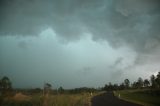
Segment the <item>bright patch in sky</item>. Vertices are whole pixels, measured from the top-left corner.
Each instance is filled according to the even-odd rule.
[[[2,68],[1,75],[8,75],[12,78],[15,83],[15,86],[21,86],[25,87],[40,86],[45,82],[49,82],[56,86],[64,86],[68,88],[72,87],[89,86],[99,86],[106,83],[112,76],[112,71],[114,74],[117,69],[123,69],[133,64],[136,54],[131,50],[127,48],[120,48],[116,50],[109,46],[109,45],[106,41],[98,42],[92,40],[92,35],[88,33],[83,33],[86,35],[78,41],[74,42],[68,42],[64,43],[61,39],[57,37],[55,32],[49,28],[41,33],[38,37],[17,37],[15,36],[1,37],[0,42],[2,52],[1,53],[1,58]],[[29,83],[23,83],[25,82],[31,82]],[[99,79],[98,81],[94,79]],[[114,67],[113,68],[108,67]]]

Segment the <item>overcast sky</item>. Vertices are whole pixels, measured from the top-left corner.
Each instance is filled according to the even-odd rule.
[[[149,78],[151,74],[156,74],[160,69],[160,0],[0,0],[0,77],[7,76],[11,79],[14,87],[25,88],[42,87],[45,82],[51,83],[54,89],[62,85],[64,88],[87,87],[99,87],[109,82],[116,83],[121,83],[126,77],[131,81],[135,81],[138,77]]]

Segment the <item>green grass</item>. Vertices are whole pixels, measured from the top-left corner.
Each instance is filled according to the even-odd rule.
[[[118,96],[120,93],[120,99],[121,99],[132,102],[140,104],[146,106],[160,106],[160,90],[151,90],[147,89],[149,90],[145,90],[141,89],[143,90],[126,90],[116,91],[114,92],[115,96],[119,97]]]

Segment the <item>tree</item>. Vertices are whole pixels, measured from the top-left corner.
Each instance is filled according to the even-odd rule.
[[[126,88],[129,88],[130,84],[130,83],[129,79],[125,79],[124,82]]]
[[[148,79],[145,79],[144,82],[144,86],[147,87],[151,84],[150,83]]]
[[[109,82],[108,90],[111,91],[113,90],[113,86],[111,82]]]
[[[64,93],[64,91],[63,87],[59,87],[58,90],[59,93]]]
[[[2,89],[2,80],[0,78],[0,92]]]
[[[45,84],[45,88],[51,89],[50,88],[52,87],[51,84],[47,83]]]
[[[155,80],[156,83],[159,89],[160,86],[160,73],[159,71]]]
[[[139,87],[139,83],[137,82],[133,82],[132,87],[132,88],[136,89],[135,88],[137,89]]]
[[[151,87],[153,88],[157,87],[156,86],[155,76],[153,75],[151,75],[150,79],[151,83]]]
[[[8,77],[4,76],[0,81],[0,90],[2,94],[6,94],[8,92],[12,89],[12,85],[10,79]]]
[[[120,91],[121,90],[125,89],[125,87],[124,83],[121,83],[119,87]]]
[[[7,89],[11,89],[11,82],[9,78],[5,76],[1,79],[2,89],[7,90]]]
[[[143,87],[143,80],[140,76],[138,79],[138,87],[141,88]]]
[[[104,90],[109,91],[115,90],[114,89],[114,87],[110,81],[108,85],[106,84],[104,88]]]
[[[113,90],[118,90],[119,88],[118,84],[114,84],[113,86]]]
[[[47,94],[47,96],[50,92],[52,85],[48,83],[46,83],[45,82],[44,87],[43,95]]]

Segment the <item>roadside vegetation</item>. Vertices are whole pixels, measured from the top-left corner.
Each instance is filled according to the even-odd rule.
[[[57,88],[59,89],[53,89],[51,84],[47,83],[44,84],[43,88],[25,89],[18,89],[12,88],[12,84],[10,79],[7,77],[3,77],[0,81],[0,106],[91,106],[91,98],[96,95],[100,93],[98,92],[105,91],[114,91],[115,96],[119,98],[124,100],[133,102],[147,106],[160,106],[160,73],[159,71],[157,75],[151,75],[150,79],[145,79],[143,80],[140,76],[135,82],[131,83],[129,79],[125,79],[123,83],[119,84],[112,84],[111,82],[105,85],[104,87],[96,89],[94,88],[89,88],[85,87],[72,89],[65,89],[62,87]]]
[[[160,90],[158,89],[156,90],[155,88],[154,90],[148,89],[141,89],[137,90],[122,90],[116,91],[114,92],[115,96],[116,96],[121,99],[132,102],[146,106],[160,106]]]
[[[157,72],[159,73],[155,76],[156,75],[151,75],[150,80],[147,79],[143,80],[140,76],[137,81],[136,81],[131,84],[130,85],[130,81],[127,79],[125,79],[123,83],[119,85],[119,86],[115,84],[113,85],[110,83],[109,85],[105,85],[104,90],[109,91],[109,90],[113,90],[115,95],[116,96],[121,99],[128,101],[133,102],[146,106],[160,106],[160,72]]]
[[[5,99],[3,102],[2,106],[90,106],[90,98],[91,96],[86,93],[84,94],[67,94],[51,95],[46,96],[36,95],[32,95],[28,96],[23,94],[16,94],[17,97],[15,99],[15,95],[14,97],[6,98]]]
[[[39,88],[29,89],[14,89],[12,88],[12,84],[9,78],[7,77],[3,77],[0,81],[0,106],[91,106],[91,98],[95,95],[97,94],[98,90],[97,90],[93,88],[86,88],[86,87],[71,89],[63,89],[63,87],[60,87],[56,90],[57,89],[53,89],[51,84],[47,83],[44,84],[43,89]]]

